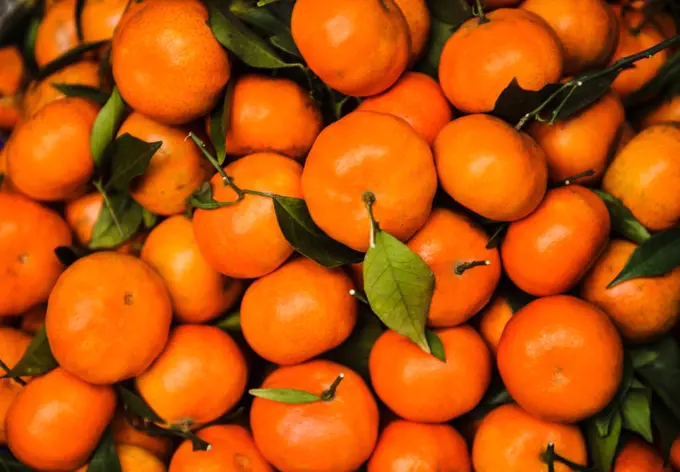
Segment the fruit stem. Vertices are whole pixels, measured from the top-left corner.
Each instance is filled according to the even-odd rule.
[[[328,389],[324,391],[320,397],[322,401],[330,401],[335,397],[336,391],[339,385],[344,378],[344,373],[340,373],[337,378],[336,378]]]
[[[476,261],[466,262],[456,264],[454,271],[456,275],[462,275],[468,270],[475,267],[483,266],[487,266],[491,264],[489,260],[480,260]]]
[[[541,456],[542,460],[548,465],[548,472],[554,472],[556,462],[565,465],[574,471],[579,472],[587,472],[589,469],[585,466],[580,465],[572,462],[556,453],[555,450],[554,443],[550,442],[547,447],[545,452]]]
[[[555,184],[555,187],[567,186],[570,185],[576,181],[586,177],[590,177],[596,174],[593,169],[589,169],[573,176],[567,178]]]
[[[112,205],[108,195],[103,186],[100,180],[94,180],[93,184],[97,191],[102,195],[104,202],[119,233],[122,238],[125,239],[125,235],[119,220]]]
[[[365,294],[362,293],[354,289],[349,290],[349,294],[361,302],[367,305],[370,305],[365,295]]]
[[[371,226],[370,230],[369,241],[370,241],[369,246],[374,249],[376,242],[376,233],[379,229],[379,225],[374,216],[373,211],[373,205],[375,204],[376,198],[373,192],[369,191],[366,191],[361,195],[367,209]]]
[[[27,383],[24,380],[19,377],[9,377],[11,370],[0,358],[0,368],[1,368],[5,371],[7,375],[4,377],[10,378],[20,385],[24,387]]]
[[[472,9],[473,15],[479,18],[479,25],[484,24],[489,22],[490,21],[486,16],[484,12],[484,9],[481,0],[475,0],[476,5],[472,7]]]

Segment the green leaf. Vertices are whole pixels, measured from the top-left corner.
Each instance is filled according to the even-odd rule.
[[[313,221],[304,200],[296,198],[275,195],[273,199],[274,207],[279,226],[285,238],[297,252],[308,258],[313,260],[326,267],[333,268],[352,263],[361,262],[363,255],[332,239],[322,232]]]
[[[612,401],[603,410],[593,417],[596,425],[601,436],[608,436],[610,426],[614,414],[620,410],[620,406],[624,401],[634,381],[634,367],[631,358],[626,351],[624,354],[623,373],[619,387]]]
[[[636,369],[638,376],[642,377],[651,388],[663,401],[666,405],[673,413],[678,420],[680,420],[680,347],[675,339],[670,336],[666,336],[657,342],[653,344],[632,350],[634,353],[640,349],[644,351],[652,351],[657,355],[652,361]]]
[[[96,449],[88,467],[87,468],[87,472],[122,472],[121,464],[117,455],[112,428],[109,426],[105,431]]]
[[[122,192],[126,192],[133,179],[145,173],[153,156],[161,147],[164,142],[158,141],[149,143],[139,139],[127,133],[125,133],[117,138],[112,144],[111,151],[111,159],[112,163],[110,179],[107,184],[107,189],[112,188]]]
[[[613,230],[622,236],[638,244],[642,244],[645,241],[650,238],[650,234],[646,228],[635,218],[630,210],[617,198],[601,190],[594,190],[604,202],[610,214],[612,227]]]
[[[650,102],[650,98],[658,95],[663,90],[680,82],[680,51],[677,51],[674,55],[670,57],[658,71],[655,77],[638,90],[624,99],[624,104],[627,109],[631,107]]]
[[[281,32],[270,37],[269,40],[273,46],[284,52],[300,59],[302,58],[301,54],[298,49],[294,41],[290,32]]]
[[[129,239],[136,234],[142,223],[143,215],[143,208],[138,204],[127,194],[112,194],[108,199],[110,206],[105,202],[93,227],[92,236],[89,247],[93,249],[108,249],[117,247]]]
[[[640,388],[634,388],[629,391],[622,405],[621,410],[623,421],[623,428],[638,434],[644,438],[649,443],[653,442],[651,423],[651,411],[650,407],[651,399],[651,390],[645,387]]]
[[[680,437],[680,422],[668,409],[662,402],[658,401],[658,397],[654,397],[652,401],[651,410],[651,416],[656,432],[656,437],[663,456],[666,463],[668,463],[672,446],[675,440]]]
[[[0,454],[0,472],[35,472],[35,470],[23,464],[13,457],[11,455],[3,453],[4,454]]]
[[[204,182],[189,198],[188,202],[192,207],[207,210],[212,210],[232,205],[238,202],[237,200],[228,202],[219,202],[213,199],[211,182]]]
[[[613,464],[622,429],[622,417],[620,411],[617,410],[612,416],[608,434],[605,436],[600,435],[600,431],[592,418],[586,421],[586,427],[587,443],[589,447],[591,458],[598,472],[609,472]]]
[[[235,312],[229,314],[224,318],[216,322],[215,326],[223,330],[228,332],[233,333],[241,332],[241,327],[240,312]]]
[[[469,3],[465,0],[428,0],[427,5],[434,19],[453,25],[456,29],[461,26],[464,22],[473,17],[473,13]]]
[[[416,65],[415,69],[432,77],[438,80],[438,73],[440,58],[445,44],[458,27],[439,20],[433,17],[431,25],[430,38],[422,57]]]
[[[59,366],[53,355],[50,347],[44,325],[35,334],[19,362],[14,366],[6,376],[7,377],[37,376],[48,372]]]
[[[231,108],[233,96],[234,85],[235,81],[231,79],[226,86],[224,97],[213,110],[210,117],[210,138],[216,153],[216,157],[219,164],[223,165],[226,158],[225,144],[231,112]]]
[[[239,19],[244,22],[260,30],[268,35],[272,35],[287,32],[290,34],[290,17],[286,23],[278,18],[268,9],[254,7],[248,0],[232,0],[229,4],[229,11]]]
[[[502,92],[496,102],[491,114],[513,124],[518,122],[528,113],[536,109],[547,99],[562,86],[559,84],[548,84],[538,91],[532,91],[523,89],[519,84],[515,77]]]
[[[109,42],[106,40],[87,43],[83,43],[68,51],[42,67],[38,72],[37,79],[41,79],[46,77],[68,65],[72,64],[80,60],[85,53],[98,49]]]
[[[164,424],[164,420],[156,413],[153,410],[142,398],[120,384],[116,384],[115,388],[120,398],[124,405],[126,410],[145,420],[155,423]]]
[[[29,24],[28,24],[23,44],[23,53],[27,66],[33,70],[37,69],[37,65],[35,62],[35,44],[38,28],[41,22],[41,17],[37,15],[32,17]]]
[[[99,88],[84,85],[60,83],[53,83],[50,85],[68,97],[78,97],[87,99],[97,103],[102,106],[105,105],[108,100],[109,96]]]
[[[366,254],[363,267],[366,294],[372,310],[383,322],[387,327],[409,338],[426,352],[431,353],[425,334],[425,326],[435,283],[434,274],[423,260],[403,243],[384,231],[377,231],[374,247],[370,247]]]
[[[376,316],[371,313],[365,305],[360,305],[360,309],[356,327],[348,339],[338,347],[327,353],[324,357],[351,368],[362,376],[365,380],[370,381],[370,376],[368,364],[371,350],[376,341],[385,330]]]
[[[428,344],[432,355],[441,361],[446,363],[446,358],[444,346],[439,337],[434,331],[430,330],[426,330],[425,334],[427,339]]]
[[[556,104],[561,103],[561,100],[566,99],[565,105],[558,110],[554,120],[566,120],[576,115],[597,101],[611,89],[611,85],[618,74],[618,71],[604,76],[585,81],[580,86],[576,86],[572,92],[568,92],[568,97],[565,95],[557,99]]]
[[[677,227],[656,233],[640,245],[631,255],[623,269],[607,287],[610,288],[623,282],[634,278],[643,277],[651,277],[665,274],[680,266],[680,227]]]
[[[249,394],[261,398],[282,403],[291,404],[307,404],[321,401],[321,397],[303,390],[279,388],[271,388],[267,389],[253,389],[249,390]]]
[[[144,226],[147,229],[151,229],[157,224],[158,220],[158,215],[155,214],[144,208],[143,207],[142,214],[142,218]]]
[[[117,88],[114,88],[110,97],[98,114],[93,127],[90,139],[90,147],[93,160],[96,167],[101,164],[102,158],[106,149],[113,140],[117,130],[122,120],[125,109],[125,104]]]

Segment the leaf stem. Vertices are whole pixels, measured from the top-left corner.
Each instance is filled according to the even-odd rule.
[[[581,179],[595,175],[595,171],[593,169],[589,169],[573,176],[567,178],[563,180],[556,183],[554,187],[568,186],[577,181]]]
[[[362,198],[365,204],[369,217],[371,228],[370,226],[369,245],[372,248],[374,248],[376,243],[376,233],[379,229],[379,225],[374,216],[373,211],[373,205],[375,204],[376,198],[374,193],[370,191],[366,191],[362,194]]]
[[[322,401],[328,401],[332,400],[335,396],[337,388],[344,378],[344,373],[340,373],[336,379],[333,382],[329,388],[322,393],[320,397]]]
[[[236,186],[227,175],[223,168],[219,164],[216,158],[209,153],[205,144],[205,143],[192,132],[190,132],[188,136],[199,148],[203,154],[209,161],[221,177],[225,186],[230,186],[237,194],[241,198],[242,198],[243,191]]]
[[[454,271],[456,275],[462,275],[468,270],[475,267],[486,266],[491,264],[489,260],[479,260],[475,261],[467,262],[456,264]]]
[[[120,222],[114,210],[109,197],[102,184],[101,180],[96,180],[92,182],[96,189],[102,196],[105,204],[108,209],[114,223],[121,237],[121,238],[125,239],[125,235]]]
[[[20,385],[24,387],[27,383],[24,380],[19,377],[9,377],[10,372],[11,374],[11,370],[0,358],[0,368],[1,368],[6,372],[7,376],[7,378],[10,378]]]
[[[475,4],[472,8],[473,15],[479,18],[479,24],[481,25],[489,22],[490,21],[486,16],[484,12],[484,9],[481,0],[475,0]]]

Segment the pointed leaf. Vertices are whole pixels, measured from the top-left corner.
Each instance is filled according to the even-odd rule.
[[[160,149],[163,143],[159,141],[149,143],[139,139],[127,133],[125,133],[117,138],[112,144],[111,153],[111,175],[106,188],[112,188],[126,193],[130,184],[134,178],[142,175],[148,168],[150,162],[155,153]]]
[[[560,89],[561,84],[549,84],[538,91],[532,91],[523,89],[515,77],[503,91],[498,98],[491,114],[500,118],[512,124],[517,123],[527,114],[539,107],[545,100]]]
[[[90,147],[93,160],[96,167],[101,164],[102,158],[106,149],[113,140],[116,132],[122,120],[125,109],[125,105],[121,96],[117,88],[114,88],[110,97],[98,114],[93,127],[90,139]]]
[[[154,423],[164,424],[164,420],[156,413],[153,410],[141,397],[119,384],[116,384],[115,388],[126,409],[141,418]]]
[[[663,401],[666,405],[673,413],[678,420],[680,420],[680,347],[677,341],[670,336],[666,336],[655,343],[639,348],[632,350],[634,353],[639,350],[655,352],[656,356],[654,360],[636,369],[637,375],[642,378]]]
[[[605,192],[600,190],[594,190],[603,201],[607,207],[611,218],[612,229],[622,236],[640,245],[645,241],[650,238],[650,232],[634,217],[632,213],[620,200]]]
[[[241,332],[241,327],[240,312],[235,312],[230,314],[229,314],[224,318],[219,321],[214,325],[224,331],[232,333]]]
[[[611,89],[611,85],[618,74],[618,71],[605,76],[582,82],[582,85],[577,86],[574,90],[568,97],[564,96],[557,99],[555,103],[558,104],[564,99],[566,99],[565,105],[561,107],[555,117],[556,120],[566,120],[576,115],[587,108],[598,100]]]
[[[105,431],[96,449],[88,467],[87,468],[87,472],[122,472],[121,464],[116,452],[116,446],[114,440],[113,432],[110,425]]]
[[[231,114],[231,107],[233,96],[234,85],[235,81],[230,79],[225,90],[224,99],[218,102],[218,104],[213,110],[210,117],[210,138],[216,153],[216,157],[219,164],[223,165],[226,158],[226,152],[225,148],[226,136],[228,130],[228,126]]]
[[[133,200],[126,194],[114,194],[109,197],[110,207],[105,202],[93,227],[92,236],[89,247],[93,249],[108,249],[117,247],[129,239],[136,234],[142,223],[143,208]]]
[[[80,60],[85,53],[98,49],[108,43],[108,40],[87,43],[83,43],[68,51],[42,67],[38,72],[37,79],[41,79],[46,77],[68,65],[72,64]]]
[[[426,330],[426,336],[429,347],[432,355],[441,361],[446,362],[445,350],[442,342],[438,335],[434,331],[430,330]]]
[[[207,210],[212,210],[232,205],[239,201],[219,202],[214,199],[212,193],[212,185],[208,182],[204,182],[191,196],[188,202],[192,207]]]
[[[651,399],[651,391],[646,388],[634,388],[629,391],[622,405],[621,411],[623,420],[623,428],[638,434],[644,438],[649,443],[653,442],[651,423],[651,411],[650,407]]]
[[[294,389],[272,388],[267,389],[253,389],[249,390],[249,394],[261,398],[282,403],[291,404],[307,404],[321,401],[320,396],[302,390]]]
[[[586,421],[586,431],[590,455],[598,472],[609,472],[613,464],[622,429],[622,419],[620,411],[615,411],[611,419],[611,423],[609,427],[609,433],[605,436],[601,436],[598,428],[592,418]]]
[[[97,103],[102,106],[105,105],[109,98],[109,96],[99,88],[84,85],[61,83],[51,83],[52,87],[58,90],[65,95],[69,97],[78,97],[87,99]]]
[[[42,326],[35,334],[22,357],[6,376],[9,377],[35,376],[40,375],[55,369],[58,365],[51,351],[44,326]]]

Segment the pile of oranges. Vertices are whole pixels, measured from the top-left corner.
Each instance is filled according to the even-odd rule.
[[[680,59],[677,4],[673,1],[527,0],[47,0],[33,6],[0,50],[0,125],[6,139],[0,159],[0,374],[0,470],[64,472],[351,472],[461,472],[680,472]]]

